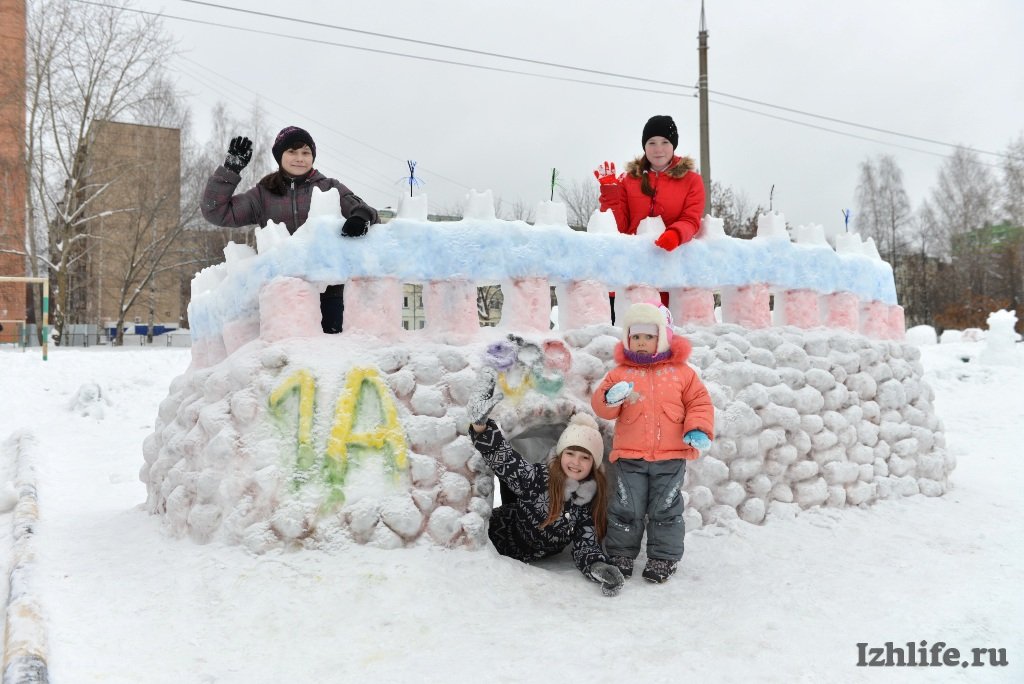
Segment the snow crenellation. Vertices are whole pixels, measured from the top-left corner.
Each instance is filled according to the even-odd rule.
[[[506,326],[513,330],[547,324],[549,309],[540,312],[535,292],[554,286],[559,295],[559,327],[566,331],[604,322],[596,304],[608,290],[673,291],[673,315],[677,323],[714,324],[714,293],[721,295],[723,320],[749,328],[784,325],[812,328],[820,325],[863,332],[872,338],[902,339],[903,313],[898,305],[891,266],[882,261],[872,243],[854,234],[825,237],[820,226],[798,227],[791,240],[781,213],[760,216],[758,236],[751,240],[732,239],[716,228],[721,220],[708,216],[697,238],[671,253],[657,248],[650,239],[601,231],[573,231],[565,225],[564,208],[547,207],[536,225],[494,218],[493,200],[485,193],[472,193],[462,221],[428,222],[417,212],[404,214],[387,224],[374,226],[364,238],[339,243],[340,217],[336,202],[315,190],[309,220],[291,236],[274,223],[257,231],[258,253],[246,245],[228,244],[225,262],[202,270],[193,281],[189,318],[198,362],[215,363],[260,332],[255,327],[262,307],[274,305],[261,299],[263,286],[277,278],[302,279],[321,288],[332,283],[349,283],[352,293],[346,292],[346,326],[379,331],[400,328],[401,283],[421,284],[428,323],[444,320],[444,327],[427,333],[472,336],[475,325],[476,285],[499,284],[510,307]]]

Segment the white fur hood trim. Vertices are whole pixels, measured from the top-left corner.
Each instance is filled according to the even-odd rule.
[[[580,505],[588,503],[592,500],[597,490],[597,484],[595,480],[591,479],[581,482],[571,479],[567,479],[565,486],[564,500],[569,501],[571,497],[573,503]]]

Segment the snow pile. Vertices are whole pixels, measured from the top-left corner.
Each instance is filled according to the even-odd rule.
[[[486,543],[486,524],[493,502],[493,479],[468,441],[465,405],[482,363],[496,369],[504,399],[492,414],[532,457],[541,459],[574,410],[588,410],[590,394],[609,368],[622,331],[606,324],[540,336],[508,337],[488,328],[472,344],[378,344],[357,335],[275,341],[254,340],[214,367],[190,370],[175,380],[144,449],[148,510],[161,515],[169,532],[201,542],[217,539],[259,552],[280,547],[322,548],[355,543],[393,549],[418,542],[476,548]],[[876,341],[855,334],[783,328],[755,331],[724,323],[713,327],[679,329],[695,343],[691,362],[699,369],[716,405],[716,440],[710,453],[690,464],[686,481],[688,529],[738,519],[757,524],[774,515],[787,516],[802,508],[869,504],[879,499],[922,493],[933,497],[945,492],[953,465],[914,346]]]
[[[916,346],[935,345],[938,341],[937,334],[935,328],[929,325],[919,325],[906,329],[905,341]]]

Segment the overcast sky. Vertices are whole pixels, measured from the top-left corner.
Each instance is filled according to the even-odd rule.
[[[681,130],[679,152],[699,160],[698,57],[699,0],[518,0],[514,2],[439,0],[377,0],[373,2],[282,2],[228,0],[221,4],[267,14],[631,77],[626,79],[502,59],[251,14],[183,0],[136,0],[139,8],[262,32],[242,31],[167,18],[165,27],[178,38],[182,56],[171,65],[181,88],[189,92],[198,136],[208,135],[210,110],[219,99],[240,119],[258,98],[273,131],[292,124],[308,128],[318,145],[317,168],[341,180],[376,207],[397,206],[408,159],[416,160],[433,211],[458,205],[469,188],[490,189],[507,203],[519,199],[531,206],[548,197],[552,166],[564,180],[592,179],[591,170],[604,159],[622,166],[641,151],[641,130],[649,115],[671,114]],[[793,224],[842,224],[842,209],[853,207],[859,162],[882,153],[896,157],[914,208],[929,194],[948,147],[802,115],[738,98],[998,154],[1024,130],[1024,3],[1019,0],[865,0],[839,3],[816,0],[706,0],[709,41],[711,168],[713,179],[746,193],[753,204],[767,205],[774,184],[773,206]],[[437,59],[657,91],[647,92],[379,54],[327,44],[340,43]],[[270,141],[257,141],[257,154],[269,154]],[[981,158],[997,168],[1001,157],[985,154]],[[637,79],[681,84],[676,87]]]

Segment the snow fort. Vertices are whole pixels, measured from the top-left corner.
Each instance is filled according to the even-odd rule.
[[[485,544],[495,480],[469,442],[465,406],[483,364],[495,368],[504,398],[492,414],[522,453],[541,460],[574,411],[589,411],[590,393],[609,368],[622,331],[612,325],[608,293],[615,290],[617,308],[668,292],[676,331],[694,344],[690,360],[708,387],[717,410],[712,450],[689,464],[684,485],[686,529],[741,519],[754,525],[813,506],[862,506],[889,497],[944,494],[953,465],[915,347],[903,342],[904,324],[890,266],[881,260],[872,242],[812,225],[788,230],[780,213],[761,215],[754,240],[726,237],[720,220],[707,216],[696,239],[669,253],[653,245],[653,234],[619,235],[609,214],[595,213],[585,233],[566,226],[564,205],[542,202],[536,224],[496,219],[490,193],[470,193],[462,221],[428,222],[424,196],[405,200],[396,218],[358,239],[341,238],[338,197],[315,195],[308,221],[293,234],[274,224],[256,231],[257,250],[229,243],[225,261],[195,275],[190,308],[192,363],[171,385],[152,434],[146,439],[140,477],[147,487],[147,507],[171,533],[203,542],[215,539],[261,552],[276,548],[324,548],[355,543],[391,548],[422,543],[475,548]],[[333,283],[345,283],[344,331],[334,336],[321,333],[319,291]],[[403,284],[421,284],[425,326],[405,331],[401,319]],[[477,287],[499,285],[504,299],[497,327],[479,325]],[[609,445],[613,425],[601,422]]]

